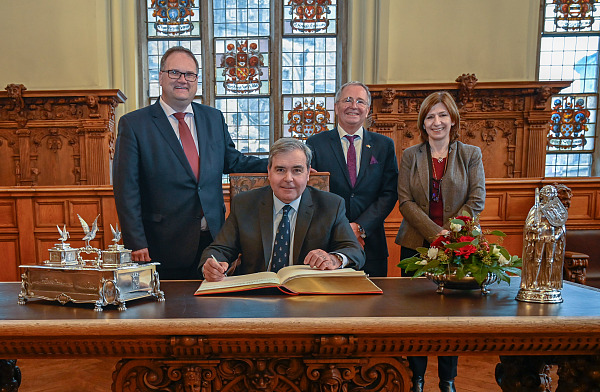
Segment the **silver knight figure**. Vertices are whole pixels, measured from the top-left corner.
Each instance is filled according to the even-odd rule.
[[[564,185],[545,185],[541,190],[536,189],[535,204],[530,210],[525,222],[523,237],[523,263],[520,289],[516,299],[521,301],[545,303],[555,303],[562,302],[561,292],[565,245],[565,225],[568,215],[566,207],[567,203],[563,203],[559,197],[558,188],[562,189]]]

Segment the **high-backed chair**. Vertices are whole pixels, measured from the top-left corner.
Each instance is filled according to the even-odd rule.
[[[230,197],[232,198],[238,194],[250,190],[269,185],[267,173],[234,173],[230,175]],[[317,172],[315,173],[311,173],[309,178],[308,185],[324,191],[329,191],[329,172]]]

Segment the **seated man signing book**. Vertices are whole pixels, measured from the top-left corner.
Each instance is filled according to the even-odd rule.
[[[200,269],[206,281],[213,282],[220,281],[225,277],[229,267],[241,252],[241,262],[235,271],[236,275],[267,271],[277,272],[283,267],[296,264],[305,264],[318,270],[330,270],[345,267],[360,269],[365,261],[364,252],[357,241],[345,214],[344,200],[339,196],[307,186],[312,152],[302,141],[290,138],[281,138],[271,146],[268,164],[269,186],[241,193],[232,200],[230,213],[223,227],[212,244],[206,248],[201,257]]]

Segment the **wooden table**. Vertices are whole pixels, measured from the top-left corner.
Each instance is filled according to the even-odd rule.
[[[131,302],[124,313],[110,307],[99,313],[93,311],[93,305],[79,305],[33,300],[22,306],[17,305],[19,283],[0,283],[0,358],[66,358],[112,357],[121,359],[113,376],[113,391],[134,390],[147,391],[170,387],[174,391],[280,391],[351,390],[360,386],[365,391],[410,391],[410,374],[405,355],[463,355],[488,353],[501,356],[502,362],[497,369],[498,384],[507,392],[531,376],[537,384],[526,390],[543,390],[545,365],[550,362],[559,363],[559,387],[567,391],[574,382],[589,391],[598,384],[593,371],[600,366],[600,290],[565,282],[562,304],[535,304],[514,301],[520,282],[491,286],[491,295],[483,296],[477,291],[448,291],[443,295],[436,294],[434,285],[422,278],[379,278],[372,280],[383,289],[384,295],[285,296],[271,295],[192,296],[198,282],[162,282],[166,301],[161,303],[148,298]]]

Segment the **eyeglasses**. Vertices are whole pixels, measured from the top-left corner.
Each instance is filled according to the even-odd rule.
[[[368,106],[367,102],[361,98],[355,99],[351,97],[347,97],[347,98],[340,100],[342,102],[349,106],[352,106],[355,102],[357,106],[365,107]]]
[[[197,81],[198,75],[198,74],[190,72],[182,72],[175,70],[166,70],[161,72],[166,72],[169,78],[171,79],[175,79],[175,80],[179,79],[181,75],[184,75],[185,80],[190,82],[194,82]]]
[[[436,203],[440,201],[441,195],[441,183],[442,179],[436,180],[438,179],[432,178],[432,184],[431,201],[436,202]]]

